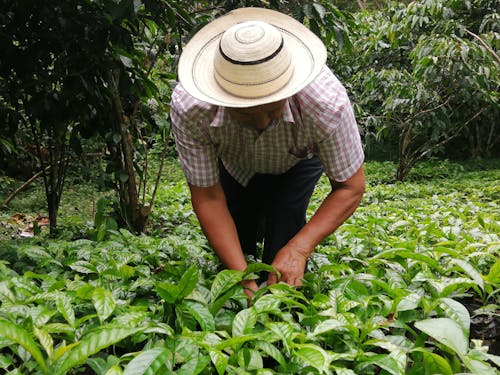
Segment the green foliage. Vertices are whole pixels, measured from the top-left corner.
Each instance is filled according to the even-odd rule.
[[[338,69],[352,93],[354,103],[363,130],[369,156],[384,149],[385,155],[398,160],[397,179],[404,180],[416,162],[429,156],[445,153],[455,157],[490,156],[498,143],[498,107],[499,69],[498,44],[499,16],[495,1],[460,2],[443,0],[412,2],[407,5],[397,2],[388,2],[384,10],[358,13],[354,15],[354,23],[350,26],[353,51],[343,51],[339,59],[349,70]],[[387,150],[392,150],[392,154],[387,154]]]
[[[265,264],[253,264],[246,273],[220,269],[219,264],[193,219],[186,186],[175,183],[165,184],[159,191],[162,205],[171,202],[179,213],[177,224],[169,226],[160,237],[136,236],[124,230],[106,229],[105,237],[78,241],[35,238],[21,242],[6,242],[1,246],[9,252],[0,263],[0,368],[8,373],[47,373],[73,374],[92,371],[97,374],[193,374],[258,373],[331,374],[358,374],[387,373],[393,374],[454,373],[493,374],[500,361],[478,338],[477,317],[495,317],[499,310],[498,279],[500,241],[498,169],[471,171],[473,166],[433,162],[418,169],[411,183],[394,183],[382,177],[395,166],[384,163],[368,163],[366,167],[369,184],[364,202],[352,218],[319,246],[311,261],[301,290],[282,284],[265,287],[249,302],[239,282],[269,268]],[[328,180],[322,179],[313,196],[310,213],[329,189]]]

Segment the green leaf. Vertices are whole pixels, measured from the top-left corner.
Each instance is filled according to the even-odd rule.
[[[215,331],[215,323],[214,318],[210,312],[207,307],[198,302],[187,300],[183,302],[184,309],[190,313],[196,320],[199,324],[203,331],[210,332]]]
[[[390,355],[384,354],[376,355],[369,357],[368,361],[363,361],[360,365],[361,368],[365,368],[369,365],[373,364],[388,372],[393,375],[399,375],[402,373],[400,367],[399,369],[398,361]]]
[[[295,332],[294,328],[290,323],[284,322],[272,322],[266,324],[266,328],[273,332],[276,337],[281,340],[287,353],[291,352],[290,351],[290,346],[292,339],[293,333]]]
[[[440,298],[440,306],[444,311],[448,317],[452,319],[459,324],[462,329],[467,337],[469,336],[470,330],[471,319],[468,311],[466,307],[460,303],[452,299],[448,298]]]
[[[49,357],[52,355],[53,349],[53,340],[49,333],[45,329],[41,328],[33,327],[33,331],[35,335],[36,336]]]
[[[166,348],[162,348],[158,347],[142,352],[131,361],[126,367],[124,371],[123,375],[150,375],[157,374],[159,369],[164,365],[168,356],[170,355],[171,351]]]
[[[470,370],[472,374],[477,375],[498,375],[498,371],[497,371],[487,363],[485,362],[474,359],[472,359],[467,356],[462,356],[461,358],[464,363],[469,370]]]
[[[460,259],[453,259],[452,262],[456,264],[465,271],[468,276],[475,281],[475,283],[481,287],[481,289],[484,289],[484,282],[482,277],[476,269],[469,263]]]
[[[31,354],[40,367],[44,372],[47,372],[47,366],[44,358],[42,354],[37,345],[31,336],[26,330],[19,326],[8,321],[0,319],[0,337],[2,337],[13,341],[20,345]]]
[[[257,313],[270,312],[278,312],[282,311],[279,308],[279,307],[281,303],[281,299],[280,297],[273,294],[266,294],[257,299],[253,306]]]
[[[411,293],[400,300],[396,308],[397,313],[398,312],[403,311],[413,310],[417,308],[419,304],[422,297],[422,296],[416,293]]]
[[[225,374],[228,363],[228,360],[227,355],[224,354],[220,351],[213,350],[209,350],[209,354],[212,362],[216,369],[218,374],[221,375]]]
[[[487,280],[492,283],[496,284],[500,284],[500,258],[497,258],[496,262],[494,264],[491,268],[487,276]]]
[[[119,365],[114,365],[109,368],[109,370],[104,374],[107,375],[122,375],[123,373],[123,371]]]
[[[92,294],[92,300],[101,324],[112,314],[115,308],[115,302],[112,293],[108,290],[100,288],[96,288]]]
[[[179,290],[178,286],[168,282],[161,282],[163,283],[158,283],[156,286],[156,290],[160,297],[168,303],[173,304],[176,302],[179,294]]]
[[[328,319],[319,323],[314,329],[310,335],[312,337],[323,334],[328,332],[337,330],[342,329],[346,327],[345,323],[337,319]]]
[[[256,323],[257,319],[257,314],[253,308],[249,308],[239,312],[235,317],[233,321],[232,328],[232,336],[240,336],[251,333]]]
[[[451,367],[447,360],[440,356],[432,352],[424,351],[423,354],[425,374],[435,374],[450,375],[454,375]]]
[[[1,354],[0,355],[0,369],[4,369],[5,370],[9,367],[13,365],[13,360]]]
[[[187,296],[193,291],[197,284],[199,279],[198,270],[196,266],[192,266],[187,270],[186,270],[180,280],[178,285],[179,291],[177,296],[177,300],[181,300]]]
[[[330,364],[330,359],[328,354],[325,350],[318,346],[313,344],[300,344],[295,347],[299,350],[294,351],[294,356],[307,366],[311,366],[317,369],[318,371],[326,373],[328,372],[328,368]]]
[[[428,319],[416,322],[415,323],[415,327],[441,343],[452,349],[459,354],[465,354],[468,349],[468,339],[459,325],[454,320],[447,318],[437,318],[433,319]]]
[[[283,366],[287,363],[286,362],[285,358],[279,349],[271,343],[267,341],[257,341],[255,344],[255,348],[260,350],[267,355],[272,357],[278,363]]]
[[[66,295],[60,294],[56,299],[56,305],[57,309],[63,316],[70,326],[75,327],[75,315],[71,302],[70,298]]]
[[[191,358],[178,369],[175,373],[179,375],[196,375],[203,371],[206,367],[210,361],[210,357],[206,355],[202,355],[197,351]]]
[[[114,344],[141,330],[137,328],[111,327],[105,327],[87,335],[79,344],[66,353],[54,364],[53,373],[56,375],[61,375],[66,373],[70,369],[76,366],[83,364],[88,357]]]
[[[241,281],[244,273],[238,271],[232,270],[224,270],[219,272],[215,278],[212,284],[211,291],[211,298],[212,304],[222,295]]]
[[[238,363],[240,367],[248,371],[251,371],[263,368],[263,362],[262,357],[258,351],[247,348],[243,348],[243,349],[238,351]]]

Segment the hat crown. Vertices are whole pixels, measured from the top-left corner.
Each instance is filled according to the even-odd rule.
[[[269,95],[281,89],[289,80],[293,72],[293,65],[291,59],[291,54],[284,42],[283,36],[278,28],[261,21],[246,21],[232,26],[222,34],[214,61],[215,79],[222,88],[232,94],[240,97],[255,98]]]
[[[238,24],[227,30],[222,36],[220,42],[220,47],[222,54],[236,62],[246,63],[250,63],[261,60],[266,58],[280,47],[283,39],[281,33],[274,27],[266,23],[258,21],[251,21]]]

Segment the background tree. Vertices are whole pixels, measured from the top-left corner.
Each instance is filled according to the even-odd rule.
[[[72,2],[22,0],[14,2],[2,1],[0,40],[3,55],[0,64],[0,78],[1,120],[4,127],[2,134],[7,134],[12,143],[20,143],[14,135],[22,133],[23,146],[33,145],[43,173],[51,231],[56,230],[57,214],[67,170],[71,157],[82,152],[81,140],[98,137],[105,141],[109,155],[109,166],[116,182],[123,221],[134,231],[143,231],[152,203],[146,204],[147,149],[156,139],[165,140],[168,133],[166,117],[170,89],[168,83],[174,76],[169,64],[182,35],[182,26],[192,27],[189,16],[178,2],[158,0],[138,1],[127,0],[119,2],[108,0]],[[163,65],[160,70],[156,70],[160,56]]]
[[[444,147],[453,140],[469,146],[460,148],[463,157],[491,155],[494,146],[498,144],[498,89],[500,85],[498,56],[494,49],[498,42],[499,18],[498,3],[490,0],[472,2],[436,1],[413,2],[407,5],[400,3],[389,3],[383,11],[357,13],[355,17],[356,23],[351,36],[355,48],[352,54],[344,54],[342,58],[350,68],[344,71],[346,80],[351,89],[370,153],[370,147],[378,144],[384,149],[394,150],[398,160],[396,179],[403,180],[418,160],[442,152],[457,156],[454,152]]]

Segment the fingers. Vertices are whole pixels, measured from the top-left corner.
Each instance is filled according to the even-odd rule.
[[[258,290],[259,288],[254,280],[245,280],[241,282],[244,288],[244,292],[250,300]]]
[[[284,282],[290,285],[299,287],[302,286],[302,277],[303,275],[300,276],[296,275],[288,275],[285,273],[281,274],[281,276],[279,279],[276,272],[273,272],[269,274],[268,278],[267,285],[271,285],[277,283],[278,281],[280,282]]]
[[[269,272],[267,284],[268,285],[276,284],[278,281],[277,273],[275,272],[271,272],[270,274]]]

